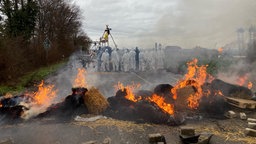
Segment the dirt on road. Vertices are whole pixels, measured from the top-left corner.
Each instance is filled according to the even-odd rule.
[[[196,134],[213,134],[210,143],[213,144],[256,144],[256,138],[246,136],[244,132],[247,125],[247,120],[242,120],[237,117],[233,119],[225,119],[221,120],[204,117],[187,119],[184,124],[177,126],[160,125],[145,123],[134,123],[134,122],[118,120],[109,118],[105,119],[101,119],[90,122],[75,121],[73,118],[71,121],[57,121],[53,119],[49,119],[45,118],[41,119],[36,119],[10,124],[0,124],[0,143],[6,141],[10,143],[21,144],[81,144],[94,141],[99,144],[105,140],[110,141],[111,144],[145,144],[149,143],[148,134],[159,133],[165,137],[168,144],[180,144],[181,142],[179,136],[181,126],[189,126],[195,128]],[[133,72],[129,73],[111,72],[103,72],[88,71],[87,76],[87,82],[91,85],[99,89],[102,94],[107,98],[115,95],[115,91],[114,87],[119,81],[125,84],[129,84],[133,82],[142,84],[140,89],[153,90],[156,85],[166,83],[174,85],[182,76],[163,71],[153,72]],[[71,93],[72,81],[77,73],[77,67],[82,66],[76,62],[70,62],[68,65],[53,75],[47,78],[45,82],[54,84],[58,92],[56,102],[60,101]],[[234,108],[235,112],[246,112],[247,116],[252,118],[256,118],[255,110],[251,111],[245,111],[241,109]]]

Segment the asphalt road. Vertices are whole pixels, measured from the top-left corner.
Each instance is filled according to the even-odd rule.
[[[59,122],[49,119],[43,119],[41,120],[32,120],[14,124],[0,124],[0,143],[6,139],[10,139],[9,143],[22,144],[82,144],[91,141],[97,141],[97,143],[102,143],[106,138],[111,140],[111,144],[144,144],[148,143],[148,134],[156,133],[160,133],[164,135],[168,144],[180,144],[179,134],[180,126],[173,126],[149,124],[136,124],[131,122],[115,120],[111,119],[92,122],[76,122],[72,119],[71,122]],[[102,94],[106,97],[109,97],[115,95],[115,91],[114,87],[119,81],[125,84],[138,83],[142,84],[140,89],[152,90],[156,85],[166,83],[173,85],[181,78],[181,76],[163,71],[151,72],[124,73],[120,72],[96,72],[92,70],[87,70],[87,81],[90,86],[94,86],[99,89]],[[211,144],[237,144],[256,143],[254,138],[246,137],[244,134],[244,129],[247,123],[246,121],[239,120],[239,118],[222,120],[204,118],[202,119],[197,119],[187,120],[183,126],[193,126],[196,130],[197,133],[209,133],[214,134],[211,141]],[[77,68],[81,67],[80,63],[75,58],[69,62],[68,65],[46,79],[46,83],[55,85],[56,89],[58,89],[58,97],[55,102],[57,102],[64,98],[71,93],[72,83],[77,73]],[[254,112],[250,112],[252,116],[256,116]]]

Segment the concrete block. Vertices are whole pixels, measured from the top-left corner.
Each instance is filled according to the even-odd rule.
[[[181,127],[180,133],[181,135],[190,136],[194,136],[195,134],[195,129],[192,127]]]
[[[249,136],[256,137],[256,130],[250,128],[246,128],[245,131],[246,136]]]
[[[250,122],[248,122],[248,128],[255,129],[256,129],[256,123]]]
[[[255,122],[256,124],[256,119],[252,118],[248,118],[247,121],[250,122]]]
[[[158,133],[154,133],[156,134],[150,134],[148,135],[149,139],[149,143],[152,144],[153,144],[160,142],[164,142],[162,143],[167,144],[165,138],[162,134]]]
[[[229,111],[225,113],[225,116],[231,119],[236,117],[237,116],[235,112],[233,111]]]
[[[247,115],[244,113],[240,112],[240,119],[245,120],[247,119]]]

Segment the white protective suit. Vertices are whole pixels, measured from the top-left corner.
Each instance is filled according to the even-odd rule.
[[[136,62],[135,57],[136,53],[133,48],[129,53],[129,60],[130,68],[131,70],[135,70],[136,68]]]
[[[150,68],[151,70],[155,70],[156,68],[156,54],[154,50],[151,50],[149,53],[150,64]]]
[[[126,72],[128,72],[130,68],[129,59],[130,58],[128,50],[125,50],[125,52],[122,58],[123,67],[123,71]]]
[[[119,62],[120,60],[119,55],[116,50],[113,50],[111,55],[111,59],[113,67],[113,71],[118,71],[119,69]]]
[[[139,55],[139,71],[145,71],[146,67],[146,62],[145,55],[143,54],[145,54],[142,50]]]
[[[160,49],[158,49],[157,54],[157,69],[163,69],[164,67],[164,62],[165,56],[164,52]]]
[[[104,51],[101,58],[102,62],[102,66],[101,64],[102,67],[102,70],[105,71],[109,71],[109,56],[108,49],[106,49],[105,52]]]

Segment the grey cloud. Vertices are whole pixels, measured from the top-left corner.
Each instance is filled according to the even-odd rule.
[[[256,14],[256,0],[174,0],[139,0],[89,0],[85,1],[81,0],[77,0],[77,2],[84,11],[85,23],[85,29],[89,35],[94,39],[99,38],[105,28],[105,24],[109,24],[112,28],[112,33],[121,47],[139,46],[144,47],[152,47],[156,41],[172,45],[179,45],[183,47],[190,48],[199,45],[211,48],[218,42],[218,46],[222,46],[228,43],[236,40],[236,29],[240,27],[248,28],[252,24],[256,24],[255,18]]]

